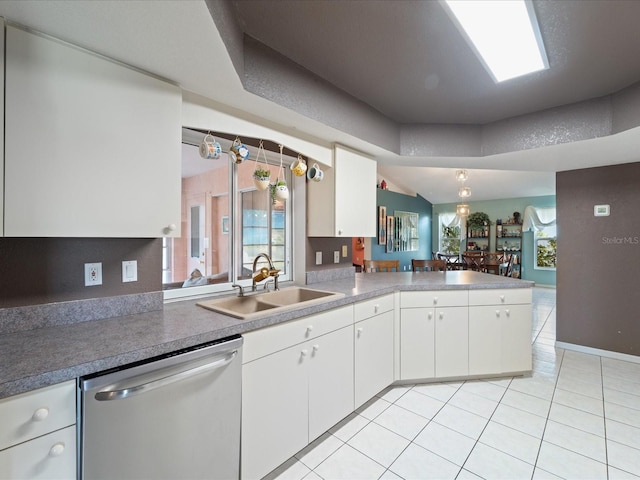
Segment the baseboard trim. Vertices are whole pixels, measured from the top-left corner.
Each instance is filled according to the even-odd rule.
[[[633,355],[599,349],[591,347],[556,341],[555,344],[556,347],[588,354],[596,355],[609,358],[640,364],[640,356]]]

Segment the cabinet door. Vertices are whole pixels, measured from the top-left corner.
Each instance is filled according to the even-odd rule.
[[[435,360],[434,347],[435,343],[434,308],[411,308],[409,309],[401,309],[400,330],[400,379],[410,379],[431,378],[435,377]]]
[[[354,404],[353,327],[349,326],[325,335],[306,343],[304,347],[308,350],[309,360],[309,434],[308,441],[312,441],[354,410]]]
[[[468,375],[468,307],[447,307],[435,309],[435,377],[447,377]]]
[[[242,396],[241,475],[242,479],[259,479],[307,445],[308,439],[308,367],[309,353],[304,344],[294,346],[243,365]]]
[[[309,182],[307,186],[307,236],[349,237],[376,237],[376,162],[360,154],[337,145],[334,148],[334,163],[332,168],[323,168],[325,178],[320,182]]]
[[[17,445],[8,449],[0,451],[0,479],[31,479],[35,480],[42,479],[76,480],[76,427],[74,425]]]
[[[478,306],[469,308],[469,374],[474,375],[498,373],[502,372],[502,316],[504,313],[501,306]]]
[[[181,165],[181,90],[175,86],[77,48],[9,26],[6,30],[4,235],[14,237],[160,237],[168,234],[171,226],[180,226]],[[175,228],[172,235],[180,235],[179,228]]]
[[[359,407],[393,382],[393,361],[394,357],[393,342],[393,327],[394,315],[392,311],[366,319],[355,324],[355,408]]]
[[[502,324],[502,355],[503,359],[502,372],[523,372],[532,370],[532,348],[531,344],[532,328],[532,306],[530,305],[508,305],[503,307]]]
[[[336,145],[334,161],[336,168],[336,236],[343,237],[352,237],[357,236],[376,237],[376,162],[357,153]]]

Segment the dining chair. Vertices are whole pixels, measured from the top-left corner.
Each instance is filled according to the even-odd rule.
[[[459,254],[449,254],[437,252],[437,258],[446,262],[448,270],[457,270],[462,269],[462,265],[459,261]]]
[[[512,276],[513,268],[513,266],[514,254],[506,254],[505,257],[505,261],[501,264],[500,268],[501,274],[505,276],[510,277]]]
[[[482,257],[482,261],[481,266],[483,272],[492,274],[499,275],[501,267],[504,261],[504,254],[499,252],[485,252]]]
[[[433,260],[411,259],[412,269],[413,272],[422,271],[447,271],[447,262],[444,260]]]
[[[399,260],[364,260],[364,271],[368,273],[371,272],[391,272],[394,268],[397,273],[400,271],[400,264]]]
[[[480,271],[481,269],[482,256],[481,252],[466,252],[462,254],[463,269],[468,270]]]

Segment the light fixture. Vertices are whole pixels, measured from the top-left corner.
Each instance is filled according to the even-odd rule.
[[[455,177],[456,175],[456,179],[460,182],[463,182],[467,180],[468,178],[468,171],[466,170],[456,170]]]
[[[471,187],[467,186],[461,186],[458,193],[459,197],[465,199],[463,198],[467,198],[471,196]]]
[[[468,216],[469,214],[469,205],[467,204],[458,204],[456,207],[456,214],[459,216]]]
[[[495,81],[499,82],[549,68],[548,60],[531,0],[444,0],[445,9],[450,15],[465,38]]]

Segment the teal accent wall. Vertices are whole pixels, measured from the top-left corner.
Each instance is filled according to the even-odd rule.
[[[471,213],[481,211],[487,213],[493,224],[490,229],[490,250],[495,250],[495,225],[496,219],[501,218],[504,222],[516,212],[521,213],[521,220],[526,206],[543,207],[556,207],[556,196],[552,196],[527,197],[473,202],[468,201]],[[534,269],[533,232],[523,232],[522,244],[523,248],[521,263],[521,274],[523,279],[534,281],[537,285],[556,285],[556,271]],[[440,213],[456,212],[456,203],[433,205],[432,215],[433,221],[431,241],[435,251],[438,247],[438,218]]]
[[[394,215],[395,210],[418,213],[419,217],[419,250],[415,251],[399,252],[393,252],[387,253],[385,245],[378,245],[378,238],[372,239],[371,253],[370,258],[376,260],[383,260],[400,259],[401,270],[411,270],[411,259],[427,259],[431,258],[432,234],[432,213],[433,205],[428,201],[419,195],[415,196],[411,196],[387,190],[377,189],[377,206],[386,206],[387,215]]]

